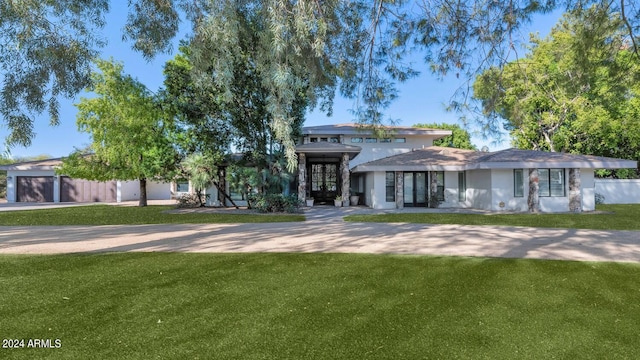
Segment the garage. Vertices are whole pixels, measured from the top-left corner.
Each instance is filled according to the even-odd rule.
[[[17,190],[16,195],[16,202],[54,202],[54,176],[18,176],[16,179]]]
[[[116,181],[99,182],[80,179],[74,179],[63,175],[60,179],[60,202],[116,202],[117,198],[117,188]]]

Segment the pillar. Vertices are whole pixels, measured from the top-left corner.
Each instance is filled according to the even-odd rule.
[[[349,159],[349,153],[342,153],[341,165],[341,169],[342,185],[341,194],[343,201],[348,201],[350,196],[350,182]]]
[[[306,160],[306,154],[301,152],[298,156],[298,199],[305,202],[307,193],[307,183]]]
[[[398,209],[403,209],[404,207],[404,174],[402,171],[398,171],[395,173],[396,179],[395,183],[396,185],[396,197],[395,195],[396,207]]]
[[[581,184],[581,180],[580,169],[574,168],[569,170],[569,211],[574,212],[582,212],[582,203]]]
[[[437,172],[433,171],[432,170],[429,174],[430,181],[429,186],[429,194],[428,207],[433,208],[437,208],[439,205],[438,195],[437,192],[438,188],[437,177]]]
[[[537,168],[529,169],[529,187],[528,204],[528,208],[529,212],[537,213],[540,211],[539,206],[539,176]]]

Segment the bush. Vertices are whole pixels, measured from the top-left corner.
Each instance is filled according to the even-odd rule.
[[[177,208],[193,208],[200,207],[204,206],[209,198],[209,194],[200,196],[200,200],[197,193],[188,193],[187,194],[183,194],[177,198]]]
[[[595,202],[597,205],[604,204],[605,202],[605,196],[599,193],[596,193],[595,196]]]
[[[292,213],[299,212],[302,205],[302,202],[298,200],[297,196],[291,195],[286,196],[281,194],[249,194],[249,201],[254,209],[260,212],[271,213],[281,212]]]

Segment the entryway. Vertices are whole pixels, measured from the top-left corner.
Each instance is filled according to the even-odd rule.
[[[338,190],[340,187],[338,173],[338,163],[315,163],[310,165],[310,193],[312,198],[314,198],[316,204],[321,204],[326,203],[333,204],[333,201],[338,194]]]
[[[428,198],[427,191],[427,183],[428,177],[426,172],[405,172],[403,181],[404,191],[404,207],[426,207]]]

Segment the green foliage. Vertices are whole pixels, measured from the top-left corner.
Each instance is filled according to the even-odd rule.
[[[214,159],[213,157],[197,153],[195,153],[188,156],[182,161],[181,165],[188,175],[190,181],[196,193],[195,197],[201,207],[205,205],[203,199],[203,191],[210,187],[217,178],[218,168],[216,165],[222,159]]]
[[[173,125],[171,121],[164,118],[164,113],[144,85],[122,72],[122,64],[97,59],[96,64],[100,71],[93,74],[93,85],[89,90],[97,95],[92,98],[82,98],[77,106],[78,110],[77,118],[78,130],[91,134],[92,140],[89,157],[78,150],[65,159],[58,173],[73,177],[94,180],[141,180],[141,206],[146,200],[146,194],[142,188],[146,179],[171,179],[176,169],[178,155],[169,137]]]
[[[474,97],[482,102],[484,114],[491,118],[504,120],[506,129],[510,131],[515,146],[519,148],[581,153],[631,159],[640,158],[640,123],[637,119],[640,114],[640,63],[628,49],[628,39],[622,29],[622,21],[609,13],[609,8],[593,7],[583,11],[575,11],[566,15],[545,40],[532,36],[533,45],[525,59],[513,61],[500,68],[491,68],[478,77],[474,85]]]
[[[277,213],[281,212],[292,213],[299,212],[302,205],[303,205],[296,195],[270,194],[249,194],[248,196],[253,208],[261,212],[268,213]]]
[[[437,140],[434,140],[433,145],[438,146],[458,148],[462,149],[477,150],[477,148],[471,141],[471,137],[468,131],[464,129],[458,124],[436,123],[429,124],[416,124],[412,127],[435,129],[451,130],[453,134]]]

